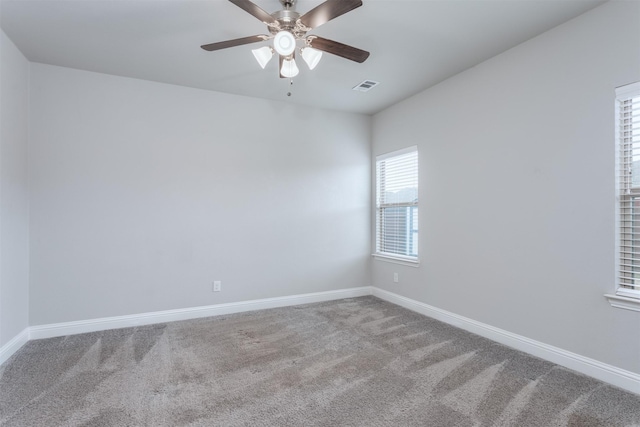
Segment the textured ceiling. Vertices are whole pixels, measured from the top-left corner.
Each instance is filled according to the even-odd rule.
[[[597,0],[364,0],[364,5],[309,32],[372,52],[370,58],[361,65],[326,53],[315,70],[310,71],[302,61],[298,61],[300,70],[288,98],[289,80],[278,78],[276,59],[262,70],[250,51],[266,42],[206,53],[199,45],[252,35],[268,33],[264,24],[227,0],[0,0],[0,26],[30,61],[110,74],[344,111],[372,114],[554,27],[605,2]],[[352,87],[366,79],[380,81],[380,85],[365,93],[353,91]],[[256,4],[270,13],[281,9],[279,0],[255,0]],[[299,0],[296,9],[302,14],[320,4],[321,0]]]

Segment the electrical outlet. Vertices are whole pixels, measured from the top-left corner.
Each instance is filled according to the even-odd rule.
[[[213,284],[213,292],[220,292],[221,290],[221,281],[214,281]]]
[[[399,281],[399,277],[398,273],[394,273],[393,278],[394,283],[398,283]]]

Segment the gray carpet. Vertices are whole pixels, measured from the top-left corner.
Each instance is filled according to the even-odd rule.
[[[640,426],[640,397],[553,364],[519,352],[370,296],[338,301],[33,341],[29,342],[0,368],[0,426],[423,426]]]

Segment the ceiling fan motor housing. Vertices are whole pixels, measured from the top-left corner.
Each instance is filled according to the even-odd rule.
[[[303,39],[309,29],[299,22],[300,15],[298,12],[288,9],[284,10],[277,11],[270,15],[277,21],[277,25],[269,25],[269,31],[274,35],[281,31],[288,31],[293,34],[296,39]]]

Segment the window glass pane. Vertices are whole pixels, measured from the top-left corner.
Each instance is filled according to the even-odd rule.
[[[621,229],[621,247],[623,262],[621,270],[621,285],[624,287],[633,288],[640,284],[640,197],[639,196],[629,197],[623,202],[620,221]]]
[[[409,209],[411,209],[411,227],[409,231],[410,234],[409,239],[409,251],[408,255],[417,256],[418,252],[418,207],[414,206]]]
[[[413,152],[384,160],[379,163],[378,171],[379,175],[380,191],[379,195],[381,204],[393,204],[411,202],[417,201],[418,197],[417,152]]]
[[[631,185],[634,188],[640,188],[640,96],[625,100],[621,104],[621,137],[624,143],[631,151],[631,176],[632,174]]]
[[[640,284],[640,229],[639,231],[640,223],[640,197],[632,197],[632,211],[631,234],[631,238],[633,243],[631,263],[630,269],[632,273],[633,280],[630,284],[636,285]]]

